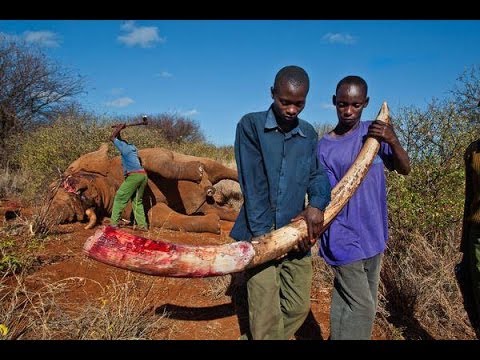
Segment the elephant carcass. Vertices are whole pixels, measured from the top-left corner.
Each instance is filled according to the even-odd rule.
[[[139,149],[139,157],[149,177],[143,200],[145,210],[150,226],[158,227],[166,229],[196,232],[220,232],[220,219],[234,221],[239,213],[231,208],[219,205],[213,196],[215,189],[213,185],[224,179],[238,181],[237,172],[211,159],[186,155],[160,148]],[[107,154],[108,145],[103,143],[99,150],[84,155],[72,163],[63,174],[60,184],[56,182],[51,185],[51,196],[50,215],[59,223],[88,220],[87,228],[93,227],[99,218],[110,216],[116,191],[124,180],[120,156],[110,159]],[[123,218],[130,219],[132,206],[128,205],[123,214]]]
[[[307,226],[304,220],[300,220],[256,238],[251,243],[243,241],[225,245],[196,246],[190,245],[179,245],[140,237],[109,227],[98,230],[95,234],[87,239],[83,249],[86,255],[101,262],[121,268],[158,276],[199,277],[213,276],[242,271],[280,257],[288,252],[298,243],[298,239],[307,234]],[[324,213],[324,222],[322,230],[324,231],[350,199],[365,177],[380,147],[379,141],[372,137],[368,137],[356,159],[345,175],[331,191],[331,200]],[[390,119],[388,107],[385,101],[375,119],[389,123]]]

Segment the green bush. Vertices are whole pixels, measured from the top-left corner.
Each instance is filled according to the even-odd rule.
[[[96,150],[101,142],[105,140],[107,133],[105,127],[100,125],[96,119],[89,115],[84,114],[77,116],[60,116],[52,125],[40,127],[21,139],[12,139],[18,146],[17,151],[13,152],[11,158],[12,163],[19,166],[28,177],[28,182],[25,188],[24,196],[28,199],[36,198],[36,195],[43,195],[48,185],[63,172],[70,163],[82,154]]]

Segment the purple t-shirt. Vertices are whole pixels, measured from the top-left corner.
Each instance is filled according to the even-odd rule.
[[[343,265],[374,256],[384,251],[388,237],[388,223],[386,189],[386,180],[384,170],[384,164],[389,170],[393,170],[393,161],[391,147],[386,143],[382,141],[380,149],[364,180],[350,200],[333,221],[327,230],[322,235],[320,241],[320,254],[329,265]],[[336,137],[326,134],[321,138],[318,144],[317,153],[320,161],[327,173],[332,189],[342,178],[355,160],[365,141],[368,128],[372,121],[361,121],[357,128],[344,136]]]

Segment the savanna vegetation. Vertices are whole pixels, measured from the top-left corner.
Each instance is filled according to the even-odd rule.
[[[455,86],[444,100],[432,99],[423,109],[407,105],[393,113],[393,122],[397,133],[412,161],[412,172],[407,178],[394,173],[388,173],[390,239],[381,276],[380,299],[377,323],[391,339],[470,339],[476,337],[464,309],[462,298],[455,278],[454,267],[460,260],[459,246],[461,236],[464,196],[464,173],[463,152],[469,143],[480,136],[480,109],[476,106],[480,97],[480,66],[474,65],[459,75]],[[54,64],[37,50],[5,39],[0,41],[0,200],[15,199],[39,209],[51,182],[75,159],[84,153],[96,150],[101,142],[107,141],[113,123],[133,121],[144,114],[121,118],[110,118],[86,111],[74,100],[83,90],[83,79]],[[99,339],[150,338],[151,332],[162,327],[162,317],[152,315],[146,295],[134,291],[140,280],[134,276],[123,282],[113,279],[110,286],[101,289],[102,295],[99,300],[69,312],[59,311],[60,294],[73,286],[80,286],[85,279],[70,278],[57,283],[37,284],[33,289],[26,285],[26,276],[35,263],[34,251],[51,241],[53,235],[31,232],[31,218],[20,217],[14,222],[4,223],[0,230],[0,339],[93,338]],[[178,114],[149,114],[150,126],[129,128],[124,135],[140,148],[160,146],[183,153],[209,157],[234,166],[233,146],[217,147],[206,142],[199,124]],[[320,258],[315,257],[314,289],[331,287],[332,274]],[[209,280],[206,292],[214,298],[224,293],[231,283],[229,276]],[[241,201],[241,197],[231,191],[226,197]],[[317,125],[319,133],[327,131],[329,126]],[[31,216],[44,216],[38,209]],[[127,317],[131,322],[118,321]]]

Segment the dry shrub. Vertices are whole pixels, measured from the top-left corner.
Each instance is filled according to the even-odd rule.
[[[166,313],[157,316],[148,296],[152,286],[141,287],[139,282],[129,276],[124,283],[112,278],[110,286],[102,287],[99,283],[95,282],[102,290],[102,295],[97,299],[82,305],[77,303],[73,304],[66,301],[65,293],[83,287],[87,281],[94,281],[86,278],[73,277],[64,279],[51,283],[36,279],[34,284],[27,286],[26,277],[23,273],[9,278],[4,277],[0,282],[0,339],[145,339],[158,338],[156,332],[164,330]]]
[[[141,284],[140,279],[135,277],[129,273],[125,282],[121,282],[116,279],[111,278],[111,284],[102,289],[102,295],[98,300],[83,307],[83,308],[74,319],[75,327],[73,338],[78,339],[148,339],[157,338],[156,333],[166,329],[165,319],[167,316],[166,312],[160,315],[155,313],[155,309],[150,292],[153,286],[152,280],[145,289]]]
[[[167,142],[171,143],[194,142],[204,142],[205,138],[201,130],[198,122],[176,113],[164,113],[160,114],[149,116],[149,127],[152,128],[161,130],[163,136]]]
[[[46,198],[40,199],[42,200],[32,206],[31,215],[30,213],[27,217],[20,212],[16,214],[14,219],[6,223],[4,227],[0,230],[0,235],[13,236],[22,236],[22,239],[28,238],[31,243],[33,238],[33,240],[38,240],[45,239],[46,237],[54,232],[54,226],[59,223],[59,219],[52,216],[50,212],[50,207],[54,196],[58,188],[59,181],[58,183],[52,190]]]
[[[31,221],[19,215],[15,220],[7,222],[0,229],[0,276],[6,276],[14,273],[27,272],[31,269],[37,257],[38,250],[42,247],[46,240],[45,238],[36,235],[32,235],[31,228]]]
[[[475,334],[469,323],[467,315],[463,306],[463,301],[454,272],[454,265],[459,262],[460,254],[457,249],[461,230],[457,227],[451,227],[448,231],[440,232],[432,232],[428,238],[416,232],[397,232],[392,235],[388,248],[385,254],[381,277],[382,282],[379,314],[394,325],[405,339],[475,339]]]
[[[181,143],[172,143],[165,147],[173,151],[188,155],[203,157],[206,157],[224,163],[228,163],[233,162],[234,158],[234,151],[232,146],[222,146],[218,147],[212,144],[203,142],[183,142]]]
[[[4,198],[9,199],[16,198],[20,197],[21,193],[25,187],[27,180],[24,172],[20,171],[15,171],[10,169],[8,167],[0,169],[0,199]]]
[[[30,315],[31,307],[24,282],[23,276],[13,275],[13,285],[7,283],[7,279],[6,274],[15,273],[15,270],[6,271],[0,280],[0,339],[4,340],[21,339],[24,334],[34,325]]]
[[[10,276],[4,275],[0,280],[0,329],[0,339],[50,339],[54,337],[54,328],[50,325],[55,322],[58,315],[64,312],[59,308],[60,303],[56,297],[62,294],[73,284],[84,283],[84,278],[68,278],[52,283],[48,283],[37,279],[33,285],[28,284],[25,271],[18,274],[12,271]]]

